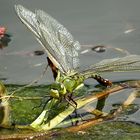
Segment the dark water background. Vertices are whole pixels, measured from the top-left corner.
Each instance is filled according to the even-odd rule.
[[[4,82],[11,83],[27,83],[38,77],[42,73],[43,69],[46,65],[46,55],[38,56],[29,56],[33,51],[42,49],[34,37],[19,20],[16,15],[14,9],[14,4],[21,4],[30,9],[30,10],[41,9],[47,12],[55,18],[67,28],[78,41],[82,44],[104,45],[108,46],[117,47],[128,50],[131,54],[140,54],[140,48],[139,50],[140,40],[139,38],[140,34],[140,10],[139,6],[140,2],[139,0],[119,0],[115,1],[109,0],[86,0],[88,1],[80,0],[68,0],[70,1],[62,0],[29,0],[31,1],[23,0],[0,0],[0,26],[6,26],[7,30],[12,34],[12,40],[7,48],[0,50],[0,77],[8,79]],[[97,54],[93,52],[89,52],[81,57],[81,66],[85,65],[87,66],[105,58],[110,58],[120,56],[124,56],[120,53],[109,50],[101,54]],[[110,78],[116,81],[135,78],[139,78],[137,73],[126,73],[128,74],[105,75],[106,78]],[[51,83],[52,75],[48,70],[48,74],[39,83]],[[129,34],[125,32],[130,30]]]

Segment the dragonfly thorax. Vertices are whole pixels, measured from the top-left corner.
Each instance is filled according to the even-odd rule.
[[[68,93],[72,93],[83,81],[83,79],[79,77],[75,76],[70,76],[72,77],[66,76],[61,76],[58,81],[52,84],[51,87],[50,93],[51,97],[55,98],[59,98],[58,99],[62,97],[63,96],[64,96]]]
[[[82,83],[83,83],[84,80],[83,77],[81,77],[74,75],[76,76],[72,75],[74,76],[69,76],[64,78],[62,82],[63,83],[65,87],[67,92],[70,93],[71,93]]]
[[[77,84],[76,80],[69,77],[69,78],[64,79],[63,83],[67,91],[67,92],[72,93],[75,88],[76,88]]]

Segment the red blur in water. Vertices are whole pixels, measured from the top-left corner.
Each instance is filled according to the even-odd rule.
[[[4,27],[0,27],[0,38],[4,37],[4,36],[6,32],[6,28]]]
[[[11,35],[8,33],[7,32],[5,27],[1,26],[0,27],[0,49],[4,49],[3,48],[8,46],[8,44],[11,40]]]

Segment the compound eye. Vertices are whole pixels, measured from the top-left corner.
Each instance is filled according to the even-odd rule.
[[[58,98],[57,99],[59,98],[59,94],[58,90],[52,89],[50,91],[50,96],[54,98]]]

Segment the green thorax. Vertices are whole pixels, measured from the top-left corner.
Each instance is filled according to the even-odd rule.
[[[79,76],[78,74],[65,75],[61,74],[58,80],[58,82],[63,84],[66,89],[67,92],[72,93],[79,85],[83,83],[84,79],[83,76]]]
[[[68,75],[60,74],[60,72],[58,72],[58,75],[55,82],[52,84],[51,85],[50,93],[51,97],[58,99],[62,99],[60,98],[64,96],[68,93],[71,93],[75,91],[73,90],[76,90],[82,86],[83,85],[84,77],[79,75],[78,73],[69,73],[72,75]]]

